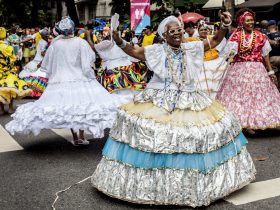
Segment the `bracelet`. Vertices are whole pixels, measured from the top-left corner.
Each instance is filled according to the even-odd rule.
[[[220,27],[220,29],[225,30],[229,29],[228,28],[228,26],[224,26],[223,23]]]
[[[127,42],[126,41],[122,39],[122,42],[119,46],[117,43],[118,47],[120,47],[122,49],[124,49],[126,46]]]
[[[268,73],[269,77],[271,75],[274,75],[276,73],[272,70],[271,69]]]
[[[226,27],[226,28],[230,26],[232,24],[232,20],[229,20],[231,21],[227,24],[223,22],[222,21],[221,27]]]

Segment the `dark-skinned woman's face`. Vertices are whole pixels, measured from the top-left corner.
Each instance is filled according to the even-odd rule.
[[[243,24],[243,27],[245,31],[250,32],[254,29],[254,18],[250,16],[246,16]]]
[[[208,34],[208,29],[205,27],[201,27],[198,29],[199,37],[205,39],[206,39]]]
[[[167,31],[165,33],[166,42],[171,46],[174,47],[179,47],[182,42],[184,30],[183,29],[177,22],[172,22],[167,25]]]

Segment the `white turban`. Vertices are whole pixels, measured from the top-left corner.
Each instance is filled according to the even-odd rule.
[[[166,25],[170,23],[171,22],[177,22],[181,27],[181,24],[179,20],[174,16],[170,16],[168,17],[161,21],[161,22],[158,27],[158,30],[157,31],[159,35],[163,38],[163,34],[165,33],[167,28],[166,29]]]

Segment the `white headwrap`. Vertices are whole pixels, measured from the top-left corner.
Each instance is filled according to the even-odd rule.
[[[181,27],[181,22],[174,16],[170,16],[166,18],[159,24],[158,29],[157,31],[159,35],[163,38],[163,35],[166,31],[167,30],[166,25],[170,23],[171,22],[177,22]]]

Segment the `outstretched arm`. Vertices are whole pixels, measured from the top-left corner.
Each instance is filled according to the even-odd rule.
[[[145,60],[144,48],[142,47],[135,47],[131,45],[124,40],[119,37],[119,32],[117,31],[113,31],[113,38],[116,43],[124,52],[130,56],[140,60],[142,61],[146,61]]]
[[[221,11],[219,11],[219,15],[221,19],[222,25],[221,23],[221,27],[216,35],[210,40],[205,40],[204,43],[204,50],[206,51],[212,48],[214,48],[222,41],[226,34],[228,30],[228,27],[231,23],[232,22],[230,13],[226,12],[221,13]]]

